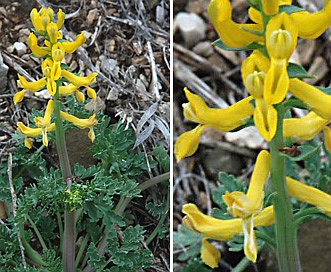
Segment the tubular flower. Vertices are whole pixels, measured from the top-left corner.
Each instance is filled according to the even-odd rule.
[[[286,177],[288,190],[290,196],[298,199],[301,201],[306,202],[314,206],[315,206],[324,213],[331,217],[331,195],[328,194],[311,186],[306,185],[301,182],[289,177]]]
[[[64,47],[66,52],[68,53],[72,53],[76,51],[86,40],[85,35],[84,37],[84,32],[83,32],[77,36],[75,41],[73,42],[67,42],[69,41],[62,42],[63,47]]]
[[[56,44],[59,34],[58,29],[59,31],[57,24],[53,22],[52,22],[47,25],[47,32],[49,36],[50,40],[50,42],[54,44],[55,42]]]
[[[28,91],[36,92],[42,89],[46,84],[46,79],[44,78],[42,78],[35,82],[28,82],[25,77],[22,76],[18,74],[19,80],[17,80],[17,83],[18,87],[23,88],[23,90],[19,92],[14,95],[14,103],[16,104],[22,101],[24,97],[25,92]]]
[[[330,18],[331,14],[331,1],[325,1],[326,3],[325,7],[321,11],[311,14],[307,11],[297,12],[291,14],[291,18],[292,18],[294,23],[298,29],[298,34],[300,38],[307,39],[315,39],[324,33],[326,29],[331,26],[331,22]]]
[[[288,138],[292,138],[296,141],[311,140],[323,130],[327,125],[330,121],[320,117],[315,112],[309,112],[305,117],[301,118],[285,118],[283,126],[283,133],[284,137]]]
[[[330,109],[331,101],[331,96],[327,94],[315,87],[298,79],[291,79],[290,84],[289,90],[293,95],[307,104],[309,108],[323,118],[331,120],[331,113]]]
[[[246,87],[255,100],[254,118],[254,122],[261,136],[268,141],[272,140],[276,133],[277,123],[278,118],[276,109],[269,103],[264,99],[264,89],[266,72],[267,72],[270,66],[270,61],[262,53],[258,51],[254,51],[242,64],[242,76]]]
[[[264,13],[267,15],[274,15],[278,13],[279,11],[279,7],[284,5],[288,5],[292,4],[292,0],[282,0],[278,1],[272,0],[262,0],[262,4]],[[252,7],[250,7],[248,12],[250,17],[252,21],[256,23],[256,24],[263,25],[263,19],[262,15],[260,11]],[[277,1],[278,7],[274,6],[276,5],[275,1],[276,3]],[[278,11],[274,13],[274,11],[276,10]],[[267,14],[269,13],[273,13],[274,14]]]
[[[254,169],[250,185],[247,194],[238,191],[230,192],[232,193],[227,192],[223,197],[224,202],[227,204],[229,213],[234,217],[238,217],[243,219],[242,224],[245,241],[244,245],[244,249],[246,257],[255,263],[257,256],[257,243],[254,232],[254,218],[261,210],[263,205],[264,193],[264,185],[267,179],[269,174],[270,164],[270,154],[264,150],[260,152],[260,153],[257,159],[255,168]]]
[[[87,119],[81,119],[74,116],[65,112],[61,111],[60,114],[61,118],[69,122],[70,122],[76,126],[81,129],[84,129],[89,128],[89,131],[88,136],[91,140],[93,142],[95,138],[93,127],[94,125],[98,124],[98,122],[96,118],[96,114],[94,114],[90,117]]]
[[[232,19],[232,9],[231,4],[229,0],[212,0],[209,5],[208,9],[208,13],[211,20],[217,32],[222,40],[227,46],[235,48],[239,48],[244,47],[254,42],[263,42],[263,36],[257,35],[252,33],[246,30],[258,30],[262,31],[263,28],[262,25],[250,24],[239,24],[235,23]]]
[[[36,36],[32,33],[30,33],[29,37],[27,42],[33,54],[37,57],[44,57],[50,54],[50,48],[48,47],[44,47],[38,46],[38,40]]]
[[[64,12],[63,13],[62,9],[58,9],[60,10],[58,11],[57,16],[58,20],[56,24],[57,24],[58,29],[61,29],[64,23],[65,17],[66,16]]]
[[[264,94],[265,100],[272,104],[277,104],[283,101],[287,93],[289,85],[289,78],[287,70],[288,61],[294,51],[297,41],[297,30],[290,18],[286,13],[282,13],[277,15],[270,20],[267,26],[266,35],[266,46],[271,59],[271,65],[265,77]]]
[[[331,153],[331,131],[330,127],[326,126],[323,129],[323,130],[325,137],[325,146],[328,152]]]
[[[254,108],[249,102],[252,100],[252,97],[248,97],[224,109],[216,109],[208,107],[201,97],[192,93],[185,87],[185,93],[189,102],[183,105],[185,117],[191,121],[199,124],[196,128],[188,132],[182,134],[178,139],[175,145],[175,154],[178,161],[185,157],[193,155],[197,149],[202,132],[208,127],[212,127],[224,131],[230,131],[244,124],[248,118],[252,115]]]
[[[50,100],[47,105],[44,117],[35,117],[34,119],[35,125],[36,123],[37,128],[30,128],[26,126],[21,122],[17,123],[18,127],[18,131],[25,135],[26,137],[26,138],[25,143],[26,147],[31,148],[32,144],[31,140],[27,138],[28,137],[33,137],[34,138],[40,135],[42,135],[43,139],[43,144],[48,147],[48,139],[47,132],[56,130],[55,129],[55,123],[51,123],[51,115],[53,111],[53,100]]]
[[[86,77],[78,76],[77,76],[70,72],[65,70],[62,70],[62,76],[67,79],[67,80],[73,84],[78,87],[82,86],[86,86],[94,82],[97,75],[97,72],[94,72]]]
[[[189,229],[191,229],[201,234],[204,238],[209,239],[224,241],[230,240],[235,235],[243,233],[243,219],[239,218],[226,220],[217,219],[210,216],[205,215],[199,210],[195,204],[184,204],[182,211],[186,215],[183,220],[183,224]],[[269,206],[261,211],[259,214],[254,217],[254,227],[263,226],[268,226],[274,223],[274,217],[273,206]],[[215,264],[215,260],[209,262],[207,258],[213,258],[216,259],[213,250],[211,250],[213,256],[208,256],[203,258],[203,261],[208,265],[212,264],[213,266],[218,264]],[[209,253],[205,253],[206,255]],[[206,258],[208,262],[206,262]]]

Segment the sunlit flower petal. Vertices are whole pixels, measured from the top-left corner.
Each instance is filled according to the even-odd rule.
[[[46,79],[44,78],[39,79],[38,81],[32,82],[28,82],[25,77],[24,77],[19,74],[18,75],[19,79],[17,82],[17,84],[19,88],[23,88],[30,91],[35,92],[41,90],[46,84]]]
[[[276,133],[277,127],[278,118],[276,109],[273,106],[262,99],[256,99],[256,108],[254,112],[254,122],[261,136],[269,142],[272,140]]]
[[[198,148],[201,135],[204,130],[207,126],[202,125],[198,125],[196,128],[190,131],[183,133],[178,139],[175,144],[174,152],[177,160],[178,162],[182,160],[183,158],[188,157],[192,155],[196,152]]]
[[[53,44],[57,42],[58,36],[58,27],[56,23],[52,22],[50,22],[47,26],[47,32],[50,40]]]
[[[311,186],[309,186],[301,182],[289,177],[286,177],[288,190],[290,196],[298,199],[301,201],[303,201],[315,206],[323,212],[327,214],[327,215],[331,217],[331,195],[328,194]]]
[[[33,144],[33,142],[31,141],[32,140],[27,137],[25,137],[25,146],[30,149],[32,148]]]
[[[231,47],[238,48],[246,46],[254,42],[263,42],[263,36],[256,35],[245,30],[244,31],[245,26],[249,29],[249,25],[244,25],[238,24],[232,21],[232,9],[231,4],[229,0],[212,0],[208,8],[208,13],[211,20],[217,32],[222,40],[226,45]]]
[[[74,42],[70,42],[66,41],[62,43],[63,47],[64,47],[66,52],[68,53],[72,53],[76,51],[86,40],[85,35],[84,37],[84,32],[83,32],[77,36],[75,41]]]
[[[76,96],[77,100],[81,102],[85,102],[85,95],[81,92],[77,90],[76,91]]]
[[[96,72],[94,72],[87,76],[86,77],[78,76],[66,70],[62,70],[62,76],[66,78],[66,79],[77,87],[84,86],[88,85],[94,82],[96,77],[99,74]]]
[[[47,84],[47,89],[50,94],[50,95],[54,96],[56,92],[57,85],[55,81],[51,79],[48,79]]]
[[[242,233],[242,227],[243,221],[241,218],[225,220],[217,219],[210,216],[204,214],[199,210],[195,204],[185,204],[182,209],[183,213],[186,214],[185,219],[187,224],[189,224],[190,228],[196,231],[204,236],[204,237],[209,238],[216,240],[226,241],[231,239],[234,235]],[[254,227],[263,226],[268,226],[274,223],[274,211],[273,206],[269,206],[261,211],[259,214],[254,217]]]
[[[249,103],[252,99],[251,96],[243,99],[232,105],[227,108],[222,109],[212,108],[208,107],[201,97],[192,93],[185,87],[185,93],[189,103],[184,105],[184,113],[185,117],[192,121],[197,123],[209,125],[223,131],[230,131],[244,124],[249,117],[253,114],[254,109],[253,105]]]
[[[283,125],[283,133],[284,137],[288,138],[292,138],[297,141],[308,140],[312,139],[322,131],[329,122],[329,120],[324,119],[313,112],[309,112],[305,117],[299,118],[285,118]]]
[[[201,257],[204,263],[209,266],[209,267],[214,268],[218,267],[218,263],[221,257],[221,253],[220,252],[215,246],[208,242],[208,240],[204,238],[202,241],[201,253]]]
[[[74,85],[71,83],[65,86],[61,86],[59,87],[59,91],[60,95],[68,96],[73,94],[77,89],[78,87]]]
[[[34,27],[37,31],[37,32],[41,33],[46,30],[45,29],[41,21],[41,18],[36,8],[33,8],[30,14],[30,16],[32,23]]]
[[[331,113],[330,109],[331,103],[331,96],[327,94],[315,87],[298,79],[291,79],[290,82],[289,90],[293,95],[307,104],[309,108],[323,118],[330,120],[331,118]]]
[[[58,13],[57,14],[58,22],[57,20],[57,25],[58,29],[61,29],[63,25],[65,18],[66,15],[65,14],[62,10],[63,9],[59,9]]]
[[[298,30],[299,37],[306,39],[315,39],[325,32],[326,29],[331,26],[331,22],[330,18],[331,14],[331,1],[326,1],[326,5],[321,11],[311,14],[305,11],[292,13],[291,17]]]
[[[37,137],[37,136],[42,134],[42,128],[30,128],[26,126],[21,122],[19,122],[17,123],[18,129],[18,131],[25,135],[25,136],[29,137],[33,137],[33,138]]]
[[[89,97],[95,100],[97,99],[97,96],[96,91],[88,86],[86,86],[87,92],[88,97]]]
[[[30,33],[29,37],[27,42],[33,54],[37,57],[44,57],[48,54],[50,54],[50,51],[48,47],[44,47],[38,46],[38,41],[36,36],[32,33]]]
[[[24,89],[21,91],[17,92],[14,96],[13,101],[14,99],[14,103],[15,105],[23,100],[24,96],[26,92],[26,90]]]
[[[255,218],[252,217],[245,219],[243,221],[244,244],[244,252],[246,257],[250,260],[255,263],[257,258],[258,249],[257,248],[257,242],[254,231],[254,219]]]

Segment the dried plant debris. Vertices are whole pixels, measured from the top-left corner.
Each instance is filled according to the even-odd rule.
[[[19,91],[16,82],[18,73],[24,76],[30,81],[36,81],[42,77],[40,60],[33,56],[27,43],[32,25],[29,19],[31,8],[50,7],[56,11],[61,8],[66,14],[66,20],[63,29],[63,34],[66,39],[71,40],[83,31],[87,39],[86,43],[73,54],[68,54],[63,62],[70,66],[70,71],[85,76],[96,70],[99,74],[95,83],[91,86],[97,91],[98,99],[87,104],[85,109],[89,111],[100,111],[111,117],[111,123],[124,122],[126,127],[132,127],[136,134],[135,148],[145,153],[146,160],[153,151],[155,146],[163,146],[169,153],[170,143],[170,11],[171,2],[167,0],[120,0],[116,1],[102,0],[44,0],[20,1],[2,0],[0,10],[0,31],[1,35],[0,48],[0,104],[0,159],[7,157],[10,152],[15,152],[12,137],[17,129],[17,120],[28,124],[32,110],[43,110],[50,98],[47,92],[26,93],[24,101],[16,106],[13,102],[13,95]],[[149,246],[155,257],[155,262],[147,271],[169,271],[169,243],[158,239]],[[77,151],[77,160],[84,164],[84,159],[93,163],[92,158],[84,153],[86,148],[81,135],[76,133],[77,146],[85,146]],[[54,149],[54,145],[50,144],[49,148],[43,150],[43,155],[51,167],[58,164]],[[164,201],[164,194],[157,190],[149,193],[148,202]],[[137,202],[139,213],[148,215],[145,205],[146,198]],[[143,223],[147,226],[157,223],[152,217],[146,216]],[[150,178],[161,173],[161,169],[149,169]]]

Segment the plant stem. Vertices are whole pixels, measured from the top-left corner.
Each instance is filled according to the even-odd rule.
[[[77,268],[84,252],[85,250],[90,237],[87,233],[83,240],[80,247],[76,257],[75,266]]]
[[[276,107],[278,114],[277,133],[270,143],[271,165],[271,179],[272,189],[274,193],[273,200],[274,204],[275,220],[276,243],[277,247],[277,253],[279,269],[282,272],[298,272],[302,271],[301,268],[297,243],[297,230],[293,216],[292,207],[288,197],[285,176],[285,158],[281,155],[279,150],[283,147],[283,125],[284,109],[282,105],[277,105]]]
[[[170,193],[168,189],[167,198],[166,206],[160,219],[156,227],[146,241],[146,245],[148,246],[153,240],[158,233],[162,226],[167,216],[170,204]]]
[[[60,101],[58,100],[59,96],[59,82],[57,82],[57,86],[56,93],[54,97],[54,112],[56,128],[55,132],[56,136],[56,143],[61,170],[63,178],[67,183],[68,188],[70,191],[72,186],[71,171],[70,164],[66,146],[65,137],[65,133],[60,115]],[[74,262],[75,258],[75,220],[75,213],[65,210],[64,219],[64,232],[63,255],[63,260],[64,268],[65,272],[74,272],[75,270]]]
[[[146,181],[139,185],[138,188],[142,191],[161,182],[170,178],[170,173],[168,172],[163,174],[162,174]],[[121,197],[119,202],[115,209],[116,209],[116,214],[121,215],[123,214],[127,206],[131,200],[133,198],[129,197],[125,197],[123,198]],[[98,246],[98,250],[99,256],[103,256],[105,251],[105,247],[107,246],[107,240],[109,232],[110,231],[105,231],[103,235],[103,239],[102,240],[99,244]],[[88,272],[92,271],[92,267],[88,266],[82,271],[84,272]]]
[[[43,249],[43,250],[47,250],[48,249],[45,242],[42,237],[42,236],[39,231],[36,225],[28,215],[27,218],[33,229],[34,229],[35,233],[36,234],[39,241]]]

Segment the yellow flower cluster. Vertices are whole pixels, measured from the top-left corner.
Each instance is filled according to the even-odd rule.
[[[198,148],[201,135],[204,130],[211,127],[224,131],[231,131],[245,125],[251,117],[261,136],[269,142],[273,139],[277,131],[278,118],[277,105],[283,102],[289,94],[304,102],[310,111],[304,118],[284,118],[283,123],[283,136],[295,141],[312,140],[319,132],[324,131],[326,148],[331,152],[331,129],[327,126],[331,121],[331,96],[297,78],[290,78],[288,72],[289,60],[296,46],[298,37],[305,39],[317,39],[331,24],[331,1],[326,1],[325,7],[320,11],[313,14],[297,9],[286,9],[293,2],[289,0],[256,0],[249,10],[249,15],[254,24],[240,24],[232,21],[232,8],[229,0],[211,0],[208,10],[209,15],[220,37],[222,43],[227,47],[243,50],[253,45],[256,50],[243,62],[241,71],[244,84],[250,96],[225,109],[217,109],[208,107],[201,97],[192,93],[185,87],[185,93],[189,103],[183,105],[185,118],[198,124],[196,128],[181,135],[175,145],[175,154],[178,161],[195,153]],[[228,192],[222,197],[228,208],[228,212],[235,218],[231,220],[221,220],[202,214],[194,204],[187,204],[183,206],[183,211],[186,215],[183,221],[185,226],[198,232],[204,237],[202,242],[201,255],[204,262],[212,268],[217,267],[220,256],[219,252],[207,239],[229,240],[236,234],[244,234],[244,248],[246,257],[255,263],[257,256],[257,245],[253,227],[270,225],[274,223],[274,214],[272,205],[263,209],[264,185],[269,175],[270,161],[270,154],[266,151],[262,151],[258,157],[247,194],[240,192]],[[331,204],[331,196],[315,188],[304,184],[287,176],[286,180],[289,195],[317,207],[323,212],[330,216]]]
[[[30,33],[28,43],[33,55],[44,59],[41,65],[44,77],[34,82],[30,82],[24,77],[18,74],[18,79],[17,83],[18,87],[23,89],[15,94],[14,99],[14,103],[16,104],[22,101],[27,91],[36,92],[46,88],[51,96],[57,95],[57,97],[73,95],[75,93],[77,100],[83,102],[85,101],[85,95],[78,89],[82,87],[86,88],[88,97],[96,100],[97,96],[95,90],[88,86],[96,80],[97,73],[95,72],[85,77],[76,75],[66,70],[63,65],[62,62],[66,53],[73,53],[84,43],[86,39],[83,32],[76,37],[75,41],[71,42],[64,40],[61,31],[65,18],[65,13],[60,9],[57,14],[57,21],[55,21],[54,12],[51,8],[46,9],[42,7],[38,12],[35,8],[31,11],[30,16],[34,29],[34,33]],[[26,136],[25,144],[28,148],[32,148],[32,141],[28,137],[34,138],[40,135],[43,135],[43,143],[46,147],[48,144],[47,132],[56,130],[55,123],[51,123],[51,117],[54,108],[53,101],[49,100],[44,117],[36,117],[34,120],[37,128],[30,128],[26,126],[21,122],[18,122],[18,130]],[[93,142],[94,138],[93,126],[98,123],[94,115],[87,119],[80,119],[67,113],[61,112],[61,118],[72,123],[81,129],[90,128],[88,135]],[[38,36],[43,37],[44,46],[38,45]],[[61,85],[66,81],[68,85]]]

